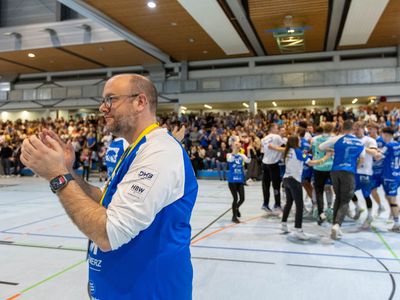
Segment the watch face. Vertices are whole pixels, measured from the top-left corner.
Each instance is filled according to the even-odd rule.
[[[61,188],[66,182],[65,178],[63,177],[65,176],[60,176],[55,178],[50,181],[50,184],[53,190],[57,190]]]

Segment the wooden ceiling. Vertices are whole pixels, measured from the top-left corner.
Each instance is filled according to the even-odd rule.
[[[166,0],[158,1],[157,9],[151,9],[146,6],[147,1],[141,0],[130,1],[124,0],[85,0],[85,2],[96,8],[122,25],[134,33],[157,47],[177,61],[188,60],[202,60],[226,58],[252,56],[252,54],[246,55],[227,56],[223,51],[213,40],[176,0]],[[189,42],[191,38],[195,42]]]
[[[367,43],[368,44],[360,45],[342,46],[338,48],[339,50],[344,49],[377,48],[378,47],[396,46],[400,44],[400,0],[390,0],[377,24],[374,29]]]
[[[92,44],[69,46],[62,48],[84,57],[90,58],[107,66],[108,67],[135,66],[139,65],[148,64],[158,63],[158,60],[138,49],[127,42],[121,41],[117,42],[113,42]]]
[[[296,27],[311,26],[305,33],[305,52],[323,51],[327,26],[328,16],[328,0],[278,0],[274,1],[256,0],[249,0],[249,12],[251,20],[264,47],[269,55],[276,55],[281,53],[274,38],[272,32],[266,32],[266,30],[271,30],[285,27],[284,19],[286,15],[292,16],[293,21],[291,26]]]
[[[132,32],[160,49],[176,61],[190,60],[206,60],[237,57],[227,55],[176,0],[160,0],[156,9],[148,9],[146,0],[85,0],[86,3],[96,8]],[[0,75],[62,71],[140,65],[158,63],[156,59],[126,41],[116,41],[111,42],[29,50],[6,52],[0,52]],[[285,16],[293,16],[293,27],[309,26],[305,33],[305,52],[325,51],[325,41],[329,28],[329,0],[247,0],[248,6],[249,19],[252,24],[259,39],[269,56],[281,54],[272,33],[266,31],[286,26],[284,22]],[[371,48],[389,46],[396,46],[400,44],[400,0],[390,0],[382,16],[378,22],[367,44],[342,47],[338,49]],[[226,0],[217,0],[226,10],[228,6]],[[36,53],[36,58],[30,58],[26,55],[30,52]],[[228,13],[230,19],[237,25],[231,14]],[[255,56],[252,51],[246,56]]]
[[[47,48],[28,50],[5,52],[0,52],[0,75],[46,72],[65,71],[72,70],[91,69],[109,67],[134,66],[139,65],[157,63],[156,59],[124,41],[119,41],[115,42],[101,43],[70,46],[58,48]],[[28,53],[33,53],[37,56],[33,58],[28,57]]]

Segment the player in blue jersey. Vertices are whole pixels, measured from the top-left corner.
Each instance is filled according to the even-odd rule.
[[[342,233],[340,228],[349,208],[349,203],[354,195],[355,185],[355,176],[357,165],[362,162],[365,156],[365,149],[361,141],[352,134],[353,128],[353,121],[347,119],[343,124],[343,134],[332,138],[319,145],[319,150],[324,151],[330,149],[334,149],[334,157],[331,174],[331,177],[336,197],[334,205],[334,213],[333,224],[331,234],[332,239],[341,239]]]
[[[393,140],[395,132],[392,127],[386,127],[382,129],[382,138],[386,144],[383,150],[384,159],[383,168],[383,186],[385,194],[390,206],[394,221],[394,225],[391,231],[395,232],[400,233],[399,210],[396,198],[400,184],[400,143]]]
[[[236,223],[240,223],[239,217],[242,217],[239,209],[245,200],[245,193],[244,188],[245,178],[244,167],[244,163],[250,163],[250,153],[251,149],[250,145],[247,149],[247,156],[241,153],[240,152],[241,146],[240,142],[234,142],[232,145],[232,153],[227,153],[227,161],[229,165],[228,178],[228,185],[233,197],[232,208],[233,217],[232,218],[232,222]]]
[[[301,143],[299,137],[297,135],[289,137],[285,148],[284,159],[286,166],[285,173],[283,179],[283,184],[285,189],[287,201],[283,211],[282,220],[282,232],[287,233],[289,232],[287,224],[287,220],[294,201],[296,206],[295,227],[295,231],[294,236],[301,240],[306,240],[310,238],[302,231],[303,205],[304,207],[303,198],[303,194],[301,182],[301,179],[305,164],[310,166],[323,163],[330,157],[330,154],[326,154],[323,158],[316,160],[311,160],[311,156],[301,150]]]
[[[377,191],[378,187],[382,185],[383,167],[383,160],[374,160],[372,169],[373,173],[371,177],[371,187],[372,189],[371,194],[373,198],[378,205],[378,209],[377,214],[378,216],[384,212],[385,210],[379,195]],[[381,152],[385,145],[383,138],[379,134],[379,125],[375,123],[371,123],[367,126],[370,137],[376,140],[377,148]]]
[[[370,197],[371,195],[372,185],[371,178],[373,174],[373,159],[379,160],[383,158],[380,152],[378,152],[376,140],[369,136],[366,136],[364,130],[364,124],[361,122],[356,122],[353,127],[354,133],[362,142],[365,148],[366,153],[364,161],[357,168],[355,179],[356,184],[355,191],[361,190],[363,196],[366,202],[367,210],[367,217],[364,222],[362,226],[363,229],[368,229],[373,221],[372,212],[372,201]],[[353,202],[357,203],[358,201],[356,194],[354,194],[353,198]]]
[[[100,110],[104,113],[108,130],[128,141],[131,145],[117,164],[114,174],[103,191],[82,181],[71,173],[73,162],[71,146],[66,148],[59,140],[47,134],[42,141],[35,136],[24,141],[21,160],[39,175],[50,181],[52,190],[56,193],[67,213],[80,230],[92,241],[89,254],[89,283],[92,299],[116,299],[120,300],[141,299],[191,299],[193,273],[190,258],[190,217],[197,196],[198,186],[190,160],[183,148],[166,129],[159,128],[156,122],[157,91],[151,81],[142,76],[132,74],[116,75],[108,80],[104,88],[103,99]]]
[[[307,196],[312,202],[312,198],[313,188],[311,182],[312,174],[313,170],[311,166],[304,164],[303,168],[302,177],[302,185],[306,191]],[[297,131],[297,133],[300,139],[300,149],[305,155],[311,154],[311,146],[309,142],[305,137],[306,130],[304,129],[305,128],[299,127]]]

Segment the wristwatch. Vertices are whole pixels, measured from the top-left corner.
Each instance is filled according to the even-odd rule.
[[[66,186],[71,180],[74,180],[73,176],[69,173],[68,174],[60,175],[50,180],[50,187],[53,193],[56,193]]]

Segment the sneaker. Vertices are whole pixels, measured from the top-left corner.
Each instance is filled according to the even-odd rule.
[[[318,225],[323,225],[321,224],[327,220],[327,215],[326,217],[325,213],[321,213],[318,218],[318,222],[317,220]]]
[[[337,240],[341,238],[342,237],[342,233],[340,227],[340,225],[338,224],[336,224],[332,226],[331,233],[331,237],[333,240]]]
[[[358,220],[360,217],[362,213],[363,211],[364,213],[364,209],[357,206],[355,209],[355,213],[353,218],[355,219],[353,220]]]
[[[399,224],[395,224],[390,230],[392,232],[396,233],[400,233],[400,225]]]
[[[361,228],[365,230],[369,229],[371,226],[373,219],[372,217],[367,217],[364,222]]]
[[[233,216],[232,218],[232,222],[237,224],[241,222],[240,221],[237,217]]]
[[[282,233],[285,234],[289,233],[290,232],[288,228],[287,223],[282,223],[281,228]]]
[[[263,205],[261,209],[265,210],[267,212],[272,213],[272,210],[268,207],[270,206]]]
[[[383,213],[386,211],[386,210],[383,205],[380,205],[377,212],[377,217],[378,217]]]
[[[296,238],[300,240],[304,240],[302,241],[308,240],[311,238],[305,234],[302,229],[296,229],[295,233],[292,235]]]

